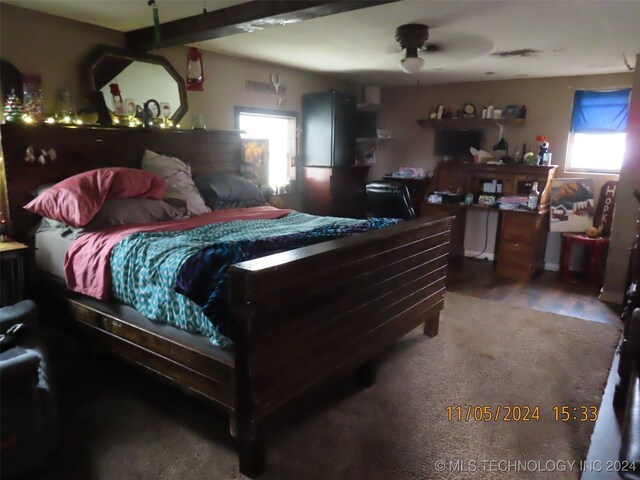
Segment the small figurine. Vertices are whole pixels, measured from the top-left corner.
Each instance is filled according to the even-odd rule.
[[[538,165],[541,166],[545,165],[545,166],[550,164],[551,157],[551,153],[549,151],[549,144],[547,136],[543,135],[538,135],[535,139],[539,142],[540,146],[538,154]]]

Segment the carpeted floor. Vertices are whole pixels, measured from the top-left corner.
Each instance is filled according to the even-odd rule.
[[[448,293],[437,338],[426,338],[416,329],[380,359],[377,384],[361,391],[350,377],[315,401],[310,413],[293,419],[268,438],[267,469],[260,479],[305,480],[390,480],[470,478],[580,478],[577,466],[571,471],[548,471],[553,468],[571,470],[569,464],[551,464],[546,461],[579,461],[585,458],[594,423],[575,420],[555,422],[553,406],[598,406],[620,332],[613,326]],[[78,361],[77,354],[59,373],[63,439],[50,468],[32,478],[83,480],[194,479],[240,479],[233,442],[227,433],[226,419],[201,401],[108,358]],[[498,406],[539,406],[539,421],[504,421],[502,412],[498,421],[448,421],[447,407],[461,406],[465,418],[468,406],[486,406],[494,412]],[[512,467],[502,461],[538,461]],[[525,472],[540,465],[543,471]]]

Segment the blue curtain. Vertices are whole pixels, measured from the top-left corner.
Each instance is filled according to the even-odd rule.
[[[580,90],[575,92],[571,128],[572,132],[579,133],[609,133],[626,132],[630,89],[613,91],[592,91]]]

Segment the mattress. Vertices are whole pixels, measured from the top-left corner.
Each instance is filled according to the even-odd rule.
[[[64,261],[65,255],[68,250],[77,237],[68,230],[53,228],[40,227],[35,235],[35,259],[36,265],[40,271],[45,272],[64,282],[65,282]]]

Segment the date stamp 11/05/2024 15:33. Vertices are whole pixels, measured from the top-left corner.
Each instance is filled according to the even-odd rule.
[[[571,421],[586,422],[595,422],[598,417],[598,407],[594,405],[582,405],[578,406],[562,405],[555,405],[548,409],[544,409],[536,405],[497,405],[493,406],[487,405],[451,405],[446,407],[447,420],[451,422],[538,422],[547,415],[556,422],[567,422]]]

